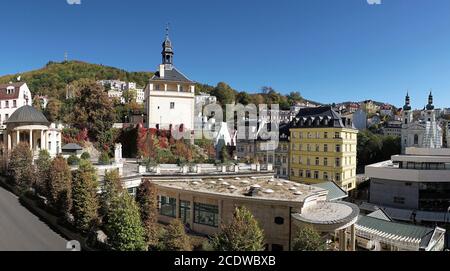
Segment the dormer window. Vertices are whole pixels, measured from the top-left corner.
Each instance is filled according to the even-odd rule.
[[[8,87],[6,91],[7,94],[10,95],[8,94],[13,94],[15,89],[14,87]]]

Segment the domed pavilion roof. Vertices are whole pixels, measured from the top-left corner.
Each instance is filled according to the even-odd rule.
[[[32,106],[27,105],[19,108],[9,117],[7,121],[5,121],[6,124],[27,125],[49,125],[49,121],[47,119],[42,113]]]

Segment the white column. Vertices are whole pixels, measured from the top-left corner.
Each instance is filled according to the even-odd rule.
[[[356,234],[355,225],[354,223],[351,227],[351,251],[356,251]]]
[[[48,148],[48,131],[45,131],[44,138],[45,142],[44,140],[44,149],[49,151],[50,153],[50,150]]]
[[[16,145],[14,146],[17,146],[20,142],[20,132],[21,131],[17,130],[16,135]]]
[[[41,134],[40,138],[41,142],[40,146],[41,150],[44,150],[45,146],[44,134],[44,130],[41,130]]]
[[[11,151],[12,147],[12,140],[11,135],[9,132],[7,135],[7,141],[8,151]]]
[[[30,150],[33,150],[33,130],[30,129],[29,132],[29,138]]]

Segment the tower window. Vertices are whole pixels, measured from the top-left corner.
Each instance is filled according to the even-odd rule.
[[[275,221],[274,219],[275,224],[279,225],[283,225],[284,223],[284,218],[280,217],[275,217]]]
[[[172,102],[170,104],[170,109],[175,109],[175,104],[176,103]]]

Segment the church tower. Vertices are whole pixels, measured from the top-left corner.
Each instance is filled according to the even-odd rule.
[[[173,58],[174,52],[172,46],[172,44],[169,37],[169,29],[167,26],[166,31],[166,36],[164,41],[162,45],[163,50],[162,53],[162,64],[166,66],[165,67],[166,69],[170,69],[172,67],[173,63]]]
[[[162,44],[161,61],[156,72],[150,79],[148,84],[145,89],[145,111],[147,116],[146,121],[146,128],[162,129],[186,132],[189,136],[184,139],[190,139],[190,131],[194,131],[195,94],[195,82],[191,80],[176,68],[173,61],[174,51],[172,46],[172,42],[169,37],[169,27],[166,27],[166,34]]]
[[[428,99],[428,103],[426,107],[426,121],[429,122],[435,122],[436,120],[435,112],[435,108],[433,104],[433,96],[431,90]]]
[[[411,111],[412,110],[410,102],[411,102],[410,99],[409,93],[408,91],[405,100],[405,104],[403,108],[403,114],[404,124],[407,125],[413,122],[413,115]]]

